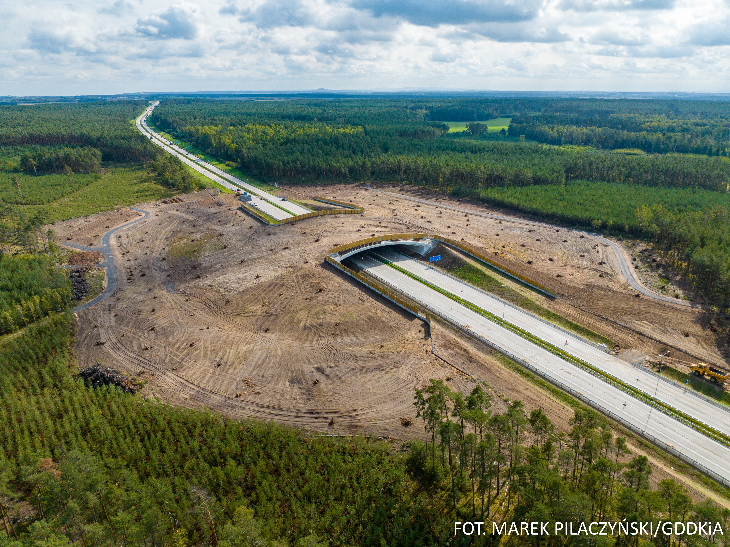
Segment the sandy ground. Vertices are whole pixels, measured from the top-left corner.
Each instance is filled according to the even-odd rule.
[[[101,236],[110,229],[141,216],[141,214],[126,208],[92,215],[55,223],[49,226],[56,232],[57,241],[61,244],[65,242],[75,243],[89,247],[101,246]]]
[[[623,280],[608,248],[574,232],[530,226],[520,221],[499,221],[385,196],[354,185],[290,188],[290,197],[326,196],[364,206],[365,214],[320,217],[271,228],[241,212],[233,195],[220,195],[221,207],[206,193],[190,194],[178,203],[151,203],[138,206],[152,212],[150,217],[114,235],[112,244],[120,285],[114,296],[78,314],[77,358],[80,369],[98,362],[149,381],[142,393],[170,403],[197,408],[207,407],[235,418],[254,417],[337,434],[361,433],[405,439],[424,436],[421,420],[415,417],[414,389],[427,385],[430,378],[441,378],[454,388],[468,393],[475,384],[468,374],[484,380],[493,394],[495,411],[506,408],[505,400],[521,399],[528,411],[541,406],[560,430],[567,430],[572,411],[445,327],[433,327],[436,355],[432,354],[429,327],[326,264],[323,260],[331,246],[378,234],[408,231],[436,233],[476,244],[499,260],[557,289],[561,296],[553,301],[511,283],[541,304],[609,337],[636,355],[652,356],[670,347],[674,356],[692,360],[697,356],[723,366],[725,331],[710,328],[714,320],[708,311],[684,308],[638,298]],[[102,233],[137,216],[134,211],[122,210],[55,224],[60,241],[97,244]],[[415,188],[382,188],[468,208],[477,207]]]

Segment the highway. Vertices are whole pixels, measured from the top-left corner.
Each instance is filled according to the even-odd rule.
[[[253,197],[251,204],[274,219],[279,220],[311,212],[310,210],[264,191],[200,159],[162,137],[148,127],[146,123],[146,119],[160,102],[156,102],[145,110],[143,114],[136,119],[135,124],[138,130],[155,144],[167,152],[175,156],[196,171],[224,187],[234,191],[244,189],[251,193]]]
[[[396,193],[373,189],[369,190],[397,198],[413,201],[433,206],[467,213],[473,215],[537,226],[563,229],[590,237],[610,247],[613,251],[623,276],[630,286],[638,292],[652,299],[682,306],[697,308],[707,308],[707,306],[673,298],[653,292],[644,286],[638,278],[627,260],[624,250],[616,243],[597,234],[542,222],[532,221],[521,218],[495,214],[454,206]]]
[[[627,422],[637,429],[668,445],[716,474],[725,481],[730,482],[730,449],[687,425],[658,411],[649,405],[630,396],[616,387],[567,362],[563,359],[504,328],[468,308],[379,261],[368,253],[354,256],[350,259],[374,277],[395,288],[406,296],[453,323],[459,325],[536,368],[546,375],[576,391],[597,405]],[[511,311],[509,319],[516,319],[518,315]],[[712,426],[719,429],[721,424],[713,422]],[[718,413],[719,409],[714,408],[707,412]],[[565,334],[561,333],[562,343],[566,341]],[[568,344],[577,343],[576,339],[570,339]],[[654,379],[653,386],[658,390],[658,383]],[[400,260],[397,265],[404,267],[404,261]],[[506,320],[508,311],[504,309]]]
[[[725,434],[730,435],[730,410],[711,403],[679,385],[672,382],[663,381],[646,371],[635,367],[580,337],[538,317],[429,266],[404,255],[391,248],[383,247],[369,252],[387,259],[404,269],[420,277],[525,330],[541,339],[602,370],[625,383],[630,385]]]

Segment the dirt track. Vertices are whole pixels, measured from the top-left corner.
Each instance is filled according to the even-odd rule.
[[[448,379],[455,389],[470,390],[473,383],[432,353],[426,326],[327,266],[322,260],[331,246],[374,234],[419,230],[464,238],[550,282],[567,296],[553,302],[531,294],[537,301],[647,355],[659,350],[661,345],[636,333],[644,332],[717,363],[720,334],[703,327],[703,313],[639,299],[616,278],[612,263],[602,264],[607,251],[588,240],[546,230],[529,232],[523,225],[497,222],[385,198],[355,186],[301,189],[308,195],[323,194],[365,205],[365,215],[322,217],[278,227],[266,227],[239,211],[232,196],[221,197],[225,205],[220,207],[205,193],[186,196],[184,203],[144,204],[151,217],[116,234],[111,243],[120,278],[116,295],[79,314],[78,358],[81,368],[97,361],[149,380],[143,393],[183,406],[210,407],[233,417],[255,417],[340,433],[359,432],[406,438],[423,433],[412,404],[414,388],[424,386],[430,378]],[[531,386],[461,340],[434,329],[438,355],[455,365],[454,359],[467,363],[502,397],[522,399],[528,409],[543,405],[553,421],[567,428],[564,412]],[[57,232],[87,243],[100,226],[121,224],[129,215],[116,213],[87,222],[82,218],[56,226]],[[414,419],[414,427],[402,427],[401,418]],[[604,315],[617,323],[607,322],[595,314]]]

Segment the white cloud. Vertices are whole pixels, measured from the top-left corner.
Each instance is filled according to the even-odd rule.
[[[134,9],[132,5],[125,0],[117,0],[109,5],[98,8],[98,13],[111,15],[118,16],[122,16],[128,14],[133,13]]]
[[[136,31],[141,35],[146,37],[160,39],[177,39],[192,40],[196,38],[198,33],[198,26],[195,21],[197,13],[197,8],[189,5],[172,6],[158,15],[138,19],[136,27]]]
[[[12,22],[12,31],[0,35],[0,94],[93,93],[150,90],[169,91],[253,89],[376,89],[404,87],[478,89],[607,89],[729,91],[727,47],[730,43],[730,0],[709,0],[700,4],[687,0],[457,0],[447,3],[430,0],[227,0],[199,1],[79,0],[71,7],[51,0],[6,0],[3,19]]]

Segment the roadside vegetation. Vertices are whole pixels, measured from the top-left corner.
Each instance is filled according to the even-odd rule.
[[[501,414],[491,412],[491,398],[478,386],[467,396],[452,390],[440,380],[432,380],[424,390],[416,390],[415,404],[430,441],[414,442],[408,460],[413,472],[448,500],[457,521],[485,521],[487,538],[470,537],[471,545],[498,545],[500,538],[492,536],[492,522],[508,530],[514,522],[518,530],[521,522],[550,522],[551,545],[589,545],[598,539],[554,533],[556,522],[590,523],[603,521],[617,523],[675,521],[710,520],[726,527],[730,522],[730,512],[707,501],[693,504],[686,489],[671,479],[664,479],[651,487],[652,469],[646,456],[632,456],[624,438],[615,436],[607,421],[594,411],[580,407],[575,408],[568,433],[558,432],[542,410],[537,408],[528,414],[520,401],[509,401],[507,411]],[[726,536],[682,538],[660,534],[654,539],[647,530],[630,538],[634,544],[687,545],[729,544]],[[608,546],[631,544],[616,533],[599,538],[600,544]],[[509,535],[509,543],[515,545],[537,545],[535,536]]]
[[[715,400],[727,406],[730,406],[730,393],[726,392],[723,386],[717,384],[709,380],[690,373],[686,373],[672,367],[663,367],[659,373],[676,382]]]
[[[454,253],[449,255],[447,260],[441,262],[441,267],[454,276],[472,285],[497,296],[521,308],[588,339],[596,343],[603,343],[612,348],[613,342],[609,339],[559,315],[542,306],[527,296],[508,286],[488,272],[489,267],[481,263],[478,267],[462,259]],[[446,254],[442,247],[439,252]]]
[[[67,103],[0,107],[0,201],[19,206],[28,214],[48,223],[158,199],[204,186],[205,182],[191,177],[179,161],[170,159],[141,135],[131,122],[145,106],[139,101],[99,102],[78,104]]]
[[[315,99],[291,101],[208,101],[197,99],[164,101],[153,113],[154,122],[170,134],[243,171],[269,181],[285,180],[290,183],[376,181],[409,183],[515,210],[540,219],[653,241],[676,271],[682,272],[722,313],[730,310],[730,251],[728,236],[730,165],[728,105],[720,101],[509,99],[342,99],[334,102]]]

